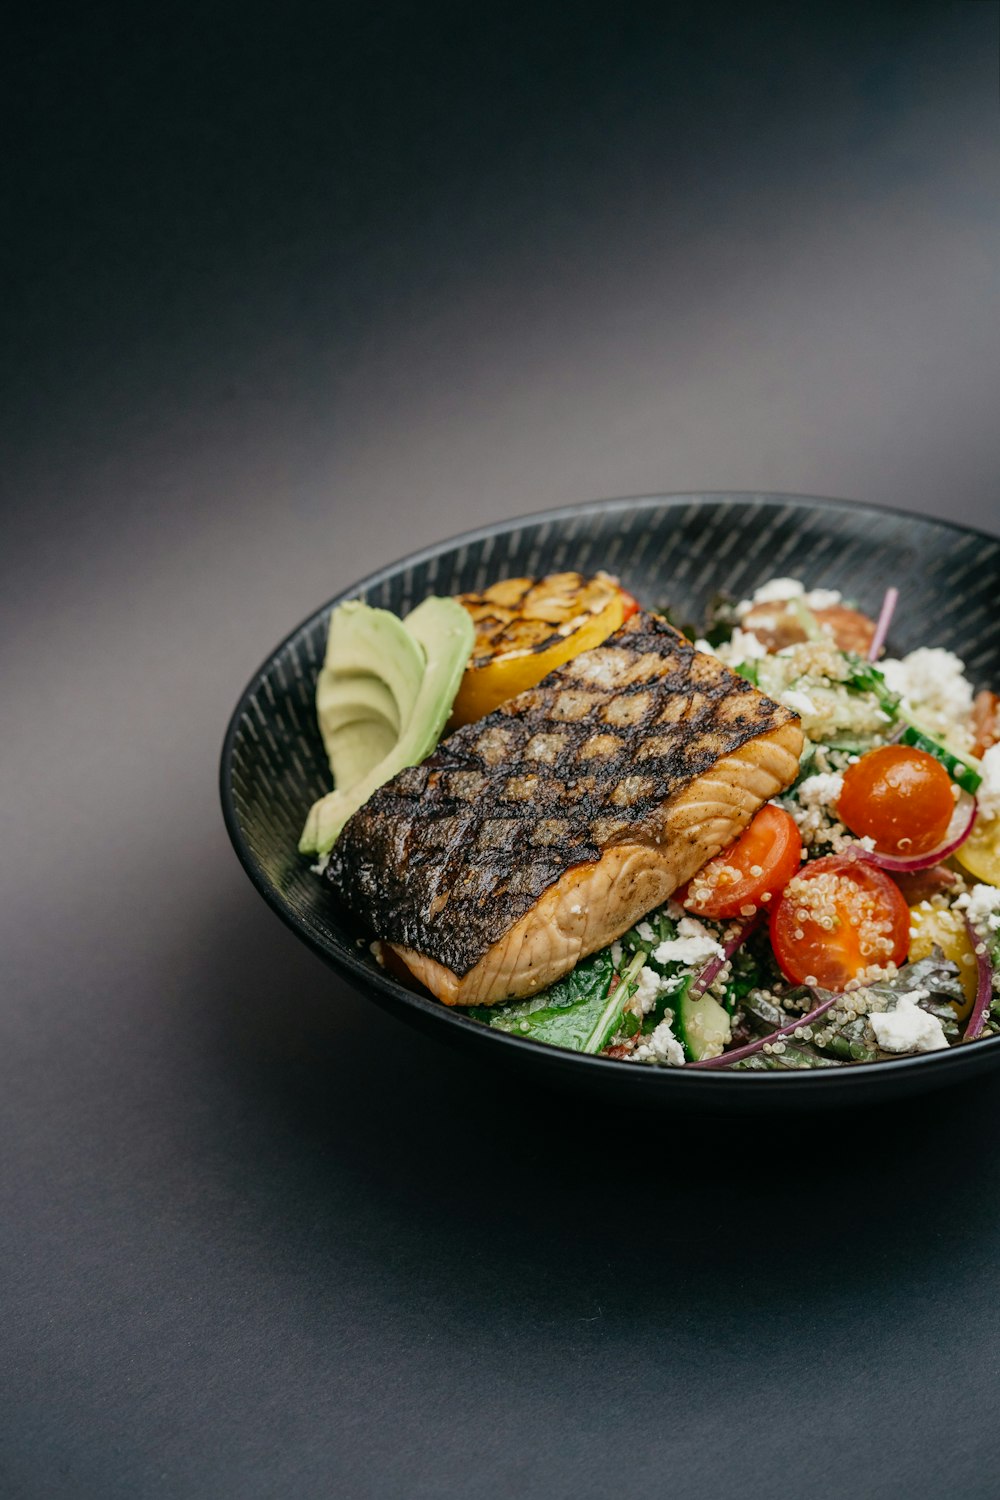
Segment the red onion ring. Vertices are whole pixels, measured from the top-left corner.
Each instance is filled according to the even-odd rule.
[[[873,638],[867,654],[867,660],[873,663],[877,660],[879,653],[884,645],[899,596],[898,590],[894,587],[889,587],[886,591]]]
[[[850,852],[888,872],[912,872],[921,870],[943,861],[965,843],[972,831],[977,817],[977,800],[966,792],[962,792],[957,802],[944,842],[931,851],[911,856],[893,855],[877,850],[868,850],[860,845],[852,845]]]
[[[966,917],[965,923],[975,954],[977,965],[977,993],[963,1038],[964,1042],[975,1040],[980,1034],[992,1000],[992,987],[993,973],[989,955],[988,945]]]
[[[689,993],[692,996],[700,995],[710,986],[724,965],[740,948],[763,919],[764,913],[759,911],[744,923],[724,946],[722,955],[713,957],[692,983]]]
[[[754,1054],[767,1045],[791,1035],[798,1029],[811,1024],[818,1019],[840,1000],[844,997],[838,993],[822,1003],[804,1016],[761,1038],[715,1057],[686,1064],[688,1068],[704,1068],[725,1066]]]

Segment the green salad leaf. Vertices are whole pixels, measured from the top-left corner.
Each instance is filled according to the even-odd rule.
[[[891,719],[896,718],[901,698],[889,689],[883,673],[873,664],[854,653],[843,653],[852,673],[845,681],[845,686],[855,691],[871,693]]]
[[[469,1008],[468,1015],[492,1028],[580,1052],[599,1052],[616,1030],[625,1002],[634,989],[634,974],[630,976],[631,984],[623,979],[610,994],[615,968],[610,949],[605,949],[579,963],[572,971],[546,990],[534,996],[494,1006]]]

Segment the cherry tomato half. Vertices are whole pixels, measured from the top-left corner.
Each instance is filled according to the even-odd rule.
[[[788,885],[770,917],[770,934],[773,951],[784,976],[794,983],[810,982],[837,993],[870,966],[904,963],[909,949],[910,915],[903,896],[888,875],[862,858],[834,855],[810,862]]]
[[[837,809],[841,820],[855,835],[872,837],[878,850],[895,855],[925,854],[943,843],[955,809],[951,778],[939,761],[925,751],[901,745],[887,745],[866,753],[845,771]]]
[[[706,864],[692,879],[682,900],[685,907],[696,914],[713,918],[731,918],[744,914],[743,907],[760,905],[766,897],[777,896],[800,867],[802,851],[801,837],[794,820],[781,808],[769,804],[761,808],[745,831],[735,842]]]
[[[640,605],[638,601],[630,592],[619,586],[619,591],[624,607],[623,623],[640,610]]]

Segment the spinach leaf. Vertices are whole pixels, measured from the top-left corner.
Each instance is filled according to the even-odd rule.
[[[572,971],[546,990],[529,998],[489,1007],[470,1008],[469,1015],[493,1028],[542,1042],[584,1052],[598,1052],[613,1031],[629,992],[624,983],[618,985],[613,996],[608,994],[616,971],[608,948],[579,963]]]
[[[894,979],[872,983],[867,988],[874,994],[888,997],[908,993],[917,988],[928,990],[928,996],[918,1002],[921,1008],[938,1017],[950,1042],[957,1039],[959,1029],[954,1006],[965,1006],[965,997],[957,966],[945,957],[936,945],[929,957],[905,965]]]
[[[773,1071],[831,1067],[839,1065],[838,1060],[822,1056],[808,1044],[797,1041],[786,1041],[784,1050],[781,1054],[757,1052],[733,1064],[731,1070],[758,1071]]]
[[[675,924],[662,908],[648,915],[648,917],[624,934],[621,940],[623,950],[630,954],[642,951],[648,958],[659,944],[677,937],[677,929]],[[651,936],[644,936],[641,931],[644,927]]]
[[[726,593],[718,593],[712,597],[707,605],[702,636],[711,646],[715,647],[729,640],[739,620],[736,611],[736,601],[733,596]]]

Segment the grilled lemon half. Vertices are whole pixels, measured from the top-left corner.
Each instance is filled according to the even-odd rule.
[[[502,580],[480,593],[469,593],[456,596],[472,617],[476,635],[473,652],[453,706],[451,727],[457,727],[480,719],[504,701],[537,684],[548,673],[580,653],[602,643],[638,606],[607,573],[586,577],[577,572],[565,572],[536,579],[524,577]]]

